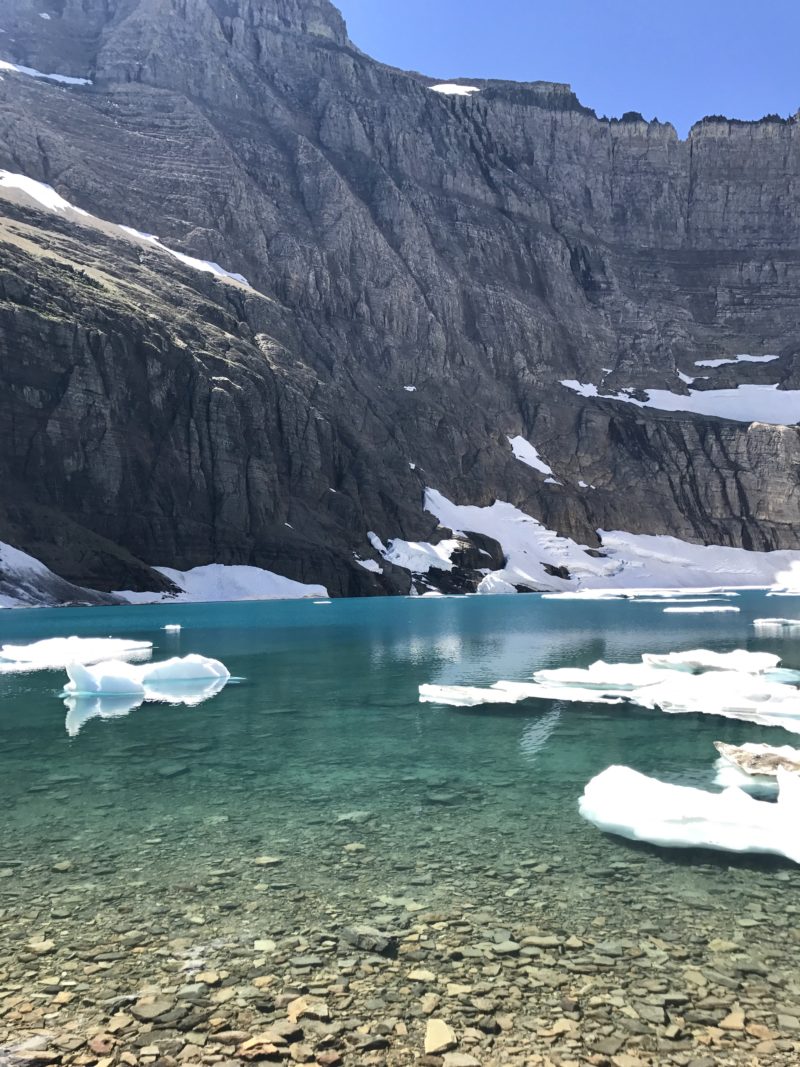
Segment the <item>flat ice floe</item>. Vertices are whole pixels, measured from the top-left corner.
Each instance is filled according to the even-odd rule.
[[[739,650],[726,653],[719,653],[709,650],[696,650],[663,654],[643,654],[642,659],[644,664],[657,668],[691,672],[710,671],[738,671],[749,674],[761,674],[775,669],[780,661],[780,656],[770,653],[761,653]]]
[[[133,604],[162,603],[187,603],[327,597],[328,593],[324,586],[298,582],[262,568],[240,565],[209,564],[184,571],[166,567],[153,568],[172,581],[181,591],[177,594],[148,592],[118,591],[114,595]]]
[[[27,673],[42,670],[64,669],[71,664],[95,664],[105,660],[147,660],[152,654],[152,642],[113,638],[84,638],[72,636],[46,639],[25,645],[7,644],[0,646],[0,674]]]
[[[683,412],[749,423],[758,422],[776,425],[796,425],[800,420],[800,390],[781,390],[777,384],[741,384],[731,389],[689,390],[688,395],[674,393],[663,389],[649,389],[639,390],[649,398],[643,402],[632,395],[633,389],[611,394],[600,393],[595,385],[574,380],[563,380],[559,383],[582,397],[615,401],[665,411]]]
[[[779,791],[777,804],[757,800],[735,787],[717,793],[664,783],[624,766],[611,766],[589,782],[579,803],[580,814],[599,829],[633,840],[671,848],[697,847],[739,853],[773,854],[800,864],[800,779],[783,771],[778,771]]]
[[[708,614],[731,613],[736,613],[740,612],[740,607],[729,605],[717,605],[715,606],[707,605],[705,606],[670,606],[663,609],[664,613],[689,614]]]
[[[419,687],[420,702],[460,706],[503,703],[511,704],[530,699],[601,704],[624,702],[670,714],[708,714],[769,726],[779,726],[790,732],[800,733],[800,672],[778,668],[776,656],[740,650],[726,655],[699,650],[675,656],[644,656],[639,664],[608,664],[600,660],[587,668],[569,668],[537,671],[530,682],[498,681],[490,687],[425,685]]]

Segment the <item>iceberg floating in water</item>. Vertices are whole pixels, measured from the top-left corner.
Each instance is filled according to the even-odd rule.
[[[175,657],[156,664],[138,665],[116,660],[91,667],[75,663],[68,666],[67,670],[70,680],[64,691],[71,695],[142,695],[146,700],[148,689],[192,682],[228,681],[230,675],[227,669],[220,661],[195,654],[190,654],[184,657]]]
[[[84,724],[94,717],[109,718],[122,717],[146,701],[195,706],[220,692],[231,678],[228,670],[220,661],[195,654],[174,658],[155,664],[133,664],[118,660],[90,666],[72,664],[67,667],[69,679],[64,691],[65,701],[68,710],[65,725],[70,736],[76,736]]]
[[[782,856],[800,864],[800,836],[797,829],[800,818],[800,779],[783,771],[778,771],[779,791],[777,804],[758,800],[735,787],[717,793],[662,782],[623,766],[611,766],[589,782],[579,803],[580,814],[599,829],[633,840],[674,848],[698,847],[737,853],[760,853]]]
[[[95,664],[105,660],[141,660],[149,658],[152,653],[152,642],[115,638],[84,638],[72,636],[46,639],[25,645],[7,644],[0,646],[0,673],[23,673],[41,670],[63,669],[72,664]]]

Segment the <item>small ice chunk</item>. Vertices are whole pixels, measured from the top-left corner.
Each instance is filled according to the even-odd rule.
[[[182,628],[180,624],[166,624],[163,628],[164,631],[169,632],[180,632]]]
[[[410,392],[415,392],[417,389],[417,387],[413,385],[406,385],[403,387],[405,391]]]

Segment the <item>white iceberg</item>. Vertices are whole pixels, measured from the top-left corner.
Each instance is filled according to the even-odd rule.
[[[152,642],[115,638],[84,638],[72,636],[45,639],[26,645],[7,644],[0,646],[0,673],[23,673],[41,670],[64,669],[70,664],[95,664],[105,660],[141,660],[149,658],[152,653]]]
[[[67,668],[69,679],[64,692],[72,696],[93,696],[98,695],[123,696],[140,696],[144,699],[162,700],[161,693],[171,687],[179,687],[188,683],[206,683],[227,682],[230,677],[228,670],[220,661],[195,654],[191,654],[184,657],[174,657],[160,663],[141,665],[128,663],[118,660],[99,664],[93,667],[72,663]],[[157,691],[159,695],[149,696]]]
[[[579,803],[580,814],[599,829],[633,840],[671,848],[697,847],[740,853],[762,853],[782,856],[800,864],[800,779],[779,770],[779,792],[777,804],[757,800],[735,787],[717,793],[664,783],[624,766],[611,766],[589,782]]]

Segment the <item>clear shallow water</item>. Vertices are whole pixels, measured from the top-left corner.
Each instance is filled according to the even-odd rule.
[[[153,658],[196,652],[220,658],[241,681],[195,709],[148,704],[119,719],[90,719],[72,739],[65,730],[62,671],[0,678],[0,888],[0,966],[35,934],[52,938],[65,958],[122,930],[147,927],[162,949],[170,938],[187,938],[183,962],[168,953],[139,959],[133,973],[109,970],[95,995],[113,996],[147,982],[158,984],[189,960],[220,966],[254,939],[400,913],[485,913],[507,928],[532,922],[585,936],[593,924],[627,936],[632,921],[669,939],[729,937],[739,915],[756,915],[750,940],[762,952],[784,952],[794,910],[785,901],[800,885],[796,869],[777,861],[662,852],[607,838],[578,818],[577,801],[588,778],[618,761],[669,781],[711,786],[716,740],[795,743],[790,734],[710,717],[669,715],[620,707],[542,703],[466,711],[418,704],[416,687],[424,682],[479,684],[526,678],[537,668],[638,659],[641,653],[697,648],[775,651],[789,667],[800,667],[800,641],[756,637],[752,618],[800,614],[800,600],[749,593],[733,599],[741,614],[665,615],[658,603],[547,601],[538,597],[257,603],[6,612],[0,615],[0,643],[71,634],[149,638],[157,644]],[[25,1019],[12,1019],[4,1037],[26,1032]],[[53,956],[25,964],[51,974]],[[274,867],[255,863],[263,854],[279,858]],[[164,633],[165,623],[181,623],[180,635]]]

